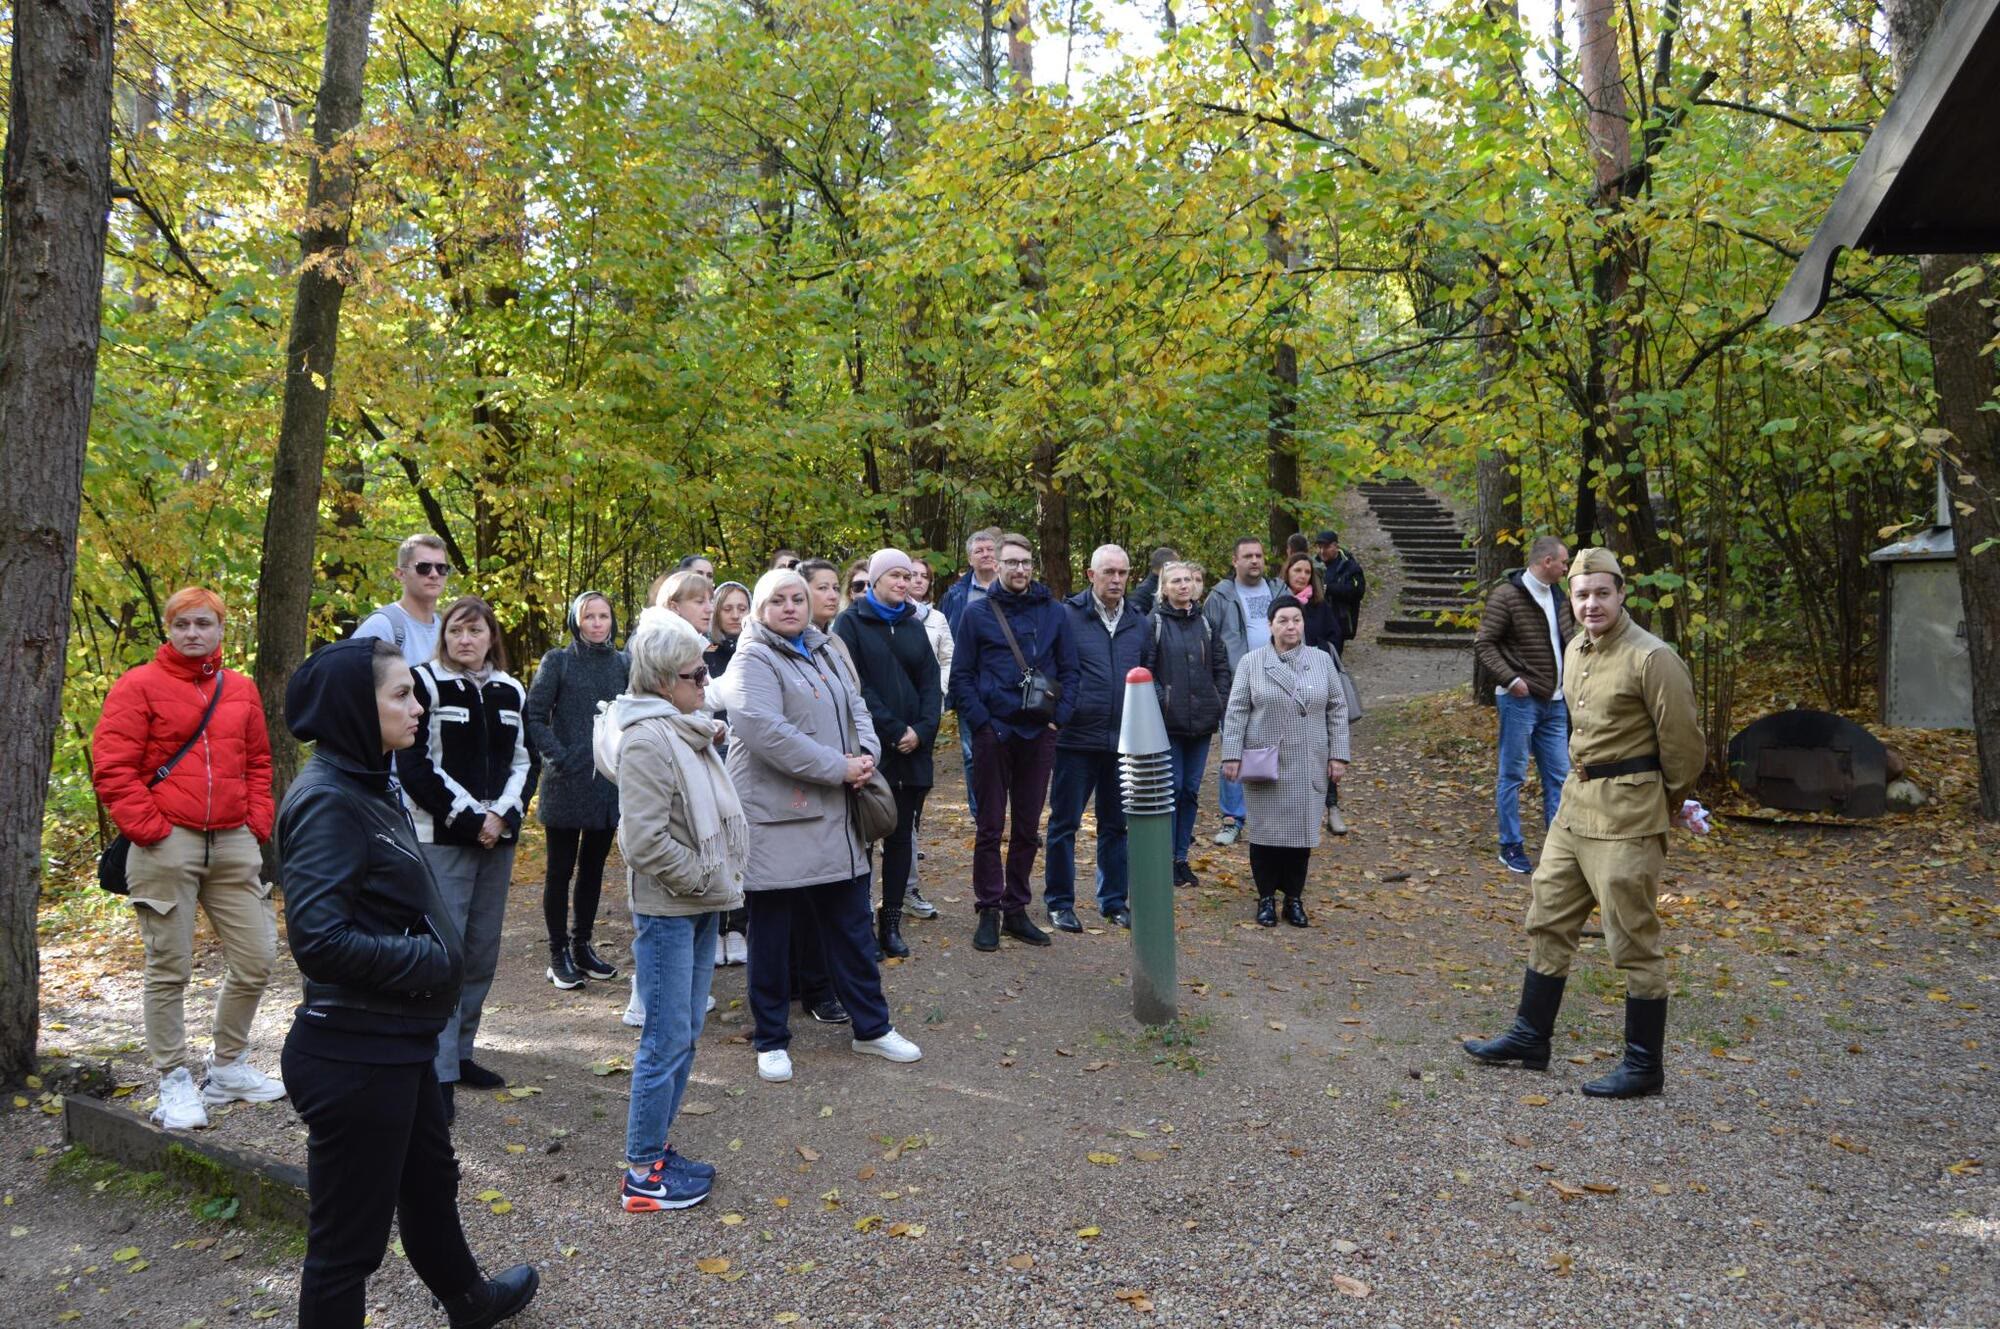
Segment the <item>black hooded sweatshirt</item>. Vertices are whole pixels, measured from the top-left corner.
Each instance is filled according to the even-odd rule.
[[[436,1037],[456,1007],[463,969],[463,940],[444,905],[393,781],[390,757],[383,750],[374,679],[374,639],[356,638],[333,643],[313,653],[292,676],[286,692],[286,722],[295,738],[316,744],[312,757],[288,791],[278,812],[275,839],[287,909],[288,942],[305,982],[291,1041],[302,1050],[330,1059],[391,1065],[427,1061],[435,1054]]]

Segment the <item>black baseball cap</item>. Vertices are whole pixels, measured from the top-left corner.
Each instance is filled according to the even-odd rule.
[[[1314,542],[1318,545],[1335,544],[1339,543],[1339,534],[1335,531],[1328,529],[1319,532]]]

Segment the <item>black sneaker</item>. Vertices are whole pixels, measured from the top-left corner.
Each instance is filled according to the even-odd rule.
[[[1049,911],[1050,925],[1059,930],[1071,933],[1082,933],[1083,927],[1072,908],[1057,908]]]
[[[1051,946],[1052,940],[1048,934],[1031,922],[1025,910],[1012,910],[1004,913],[1001,923],[1002,931],[1023,943],[1034,946]]]
[[[546,972],[548,979],[557,989],[572,990],[584,986],[586,979],[583,973],[577,969],[571,957],[569,945],[562,943],[552,943],[550,947],[550,962]]]
[[[607,982],[618,977],[618,970],[598,956],[588,938],[573,942],[571,954],[574,967],[589,978]]]
[[[999,909],[981,908],[978,912],[979,916],[973,939],[975,949],[984,952],[992,952],[997,950],[999,945],[1000,913]]]
[[[914,885],[906,891],[904,903],[904,913],[912,917],[930,919],[937,917],[939,912],[935,905],[925,899]]]
[[[842,1025],[850,1023],[851,1017],[836,997],[828,997],[818,1002],[810,1004],[808,1008],[813,1019],[819,1023]]]
[[[459,1082],[463,1083],[473,1089],[484,1090],[504,1087],[507,1082],[505,1077],[468,1058],[463,1058],[460,1062]]]
[[[1176,886],[1191,888],[1198,887],[1199,881],[1187,861],[1178,861],[1173,866],[1174,881]]]

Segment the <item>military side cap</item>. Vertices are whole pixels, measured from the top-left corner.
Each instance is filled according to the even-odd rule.
[[[1582,575],[1597,573],[1609,573],[1623,580],[1623,571],[1615,554],[1603,547],[1584,547],[1575,553],[1568,570],[1568,576],[1573,579]]]

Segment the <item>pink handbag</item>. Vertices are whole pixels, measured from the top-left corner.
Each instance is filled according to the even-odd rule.
[[[1279,749],[1277,745],[1243,749],[1240,761],[1239,783],[1273,783],[1278,779],[1279,771],[1278,763]]]

